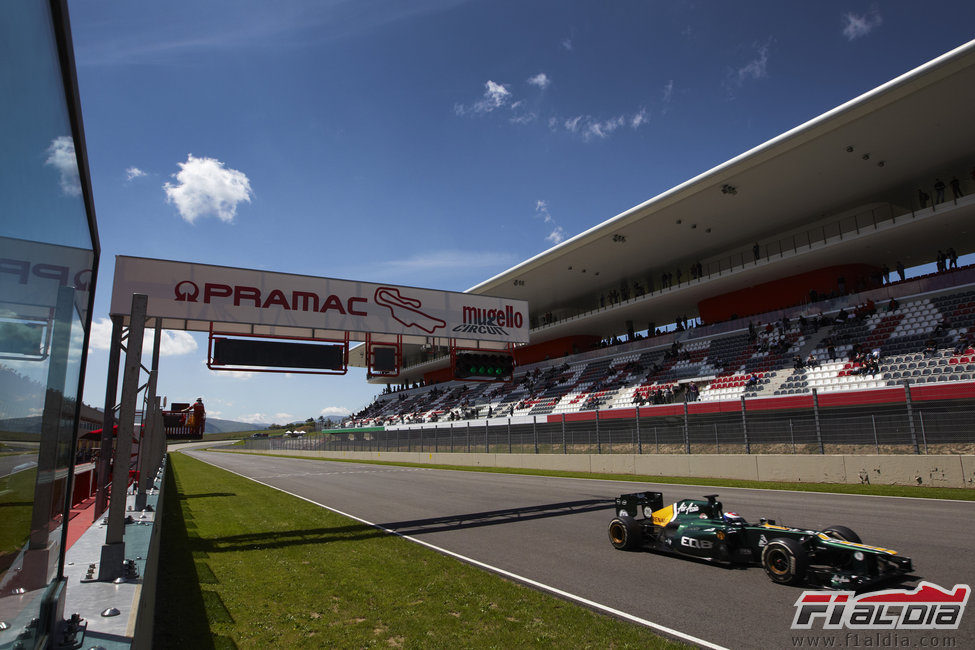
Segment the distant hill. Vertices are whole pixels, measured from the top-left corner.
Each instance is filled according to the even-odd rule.
[[[204,434],[229,433],[243,431],[250,431],[261,430],[267,428],[268,424],[262,423],[252,423],[214,418],[208,416],[206,419]]]

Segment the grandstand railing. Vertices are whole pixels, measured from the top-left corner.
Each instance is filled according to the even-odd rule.
[[[245,440],[245,447],[257,450],[357,451],[364,452],[592,454],[605,453],[650,454],[661,453],[712,454],[971,454],[975,449],[975,435],[969,423],[975,414],[975,382],[940,385],[914,385],[874,390],[746,399],[722,402],[684,403],[602,411],[395,426],[365,431],[353,429],[301,439],[270,438]]]

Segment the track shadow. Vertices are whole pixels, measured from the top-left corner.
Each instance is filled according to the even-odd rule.
[[[385,536],[387,533],[363,524],[345,526],[241,534],[212,538],[194,538],[189,540],[189,546],[196,557],[205,557],[212,553],[254,550],[265,550],[304,545],[315,545],[336,541],[351,541],[362,540]]]
[[[384,523],[378,525],[405,535],[415,535],[467,528],[505,524],[521,521],[564,516],[606,509],[614,504],[613,499],[590,499],[584,500],[521,507],[424,519]]]
[[[178,495],[180,500],[186,500],[199,498],[222,497],[234,497],[238,494],[227,492],[215,492],[211,493],[182,494]]]
[[[159,564],[160,568],[156,593],[152,648],[199,648],[203,650],[214,650],[205,601],[201,589],[182,507],[183,501],[179,496],[171,465],[165,477],[166,497],[163,503]]]

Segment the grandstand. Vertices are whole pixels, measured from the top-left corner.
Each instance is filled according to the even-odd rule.
[[[540,420],[665,406],[801,398],[839,392],[866,403],[880,399],[875,394],[915,385],[964,386],[975,378],[975,268],[956,268],[958,258],[975,251],[975,128],[968,109],[975,103],[975,40],[838,107],[475,286],[468,292],[529,301],[532,328],[530,343],[513,351],[519,367],[508,384],[466,384],[452,380],[447,340],[432,338],[424,345],[407,346],[402,374],[371,381],[415,388],[387,392],[347,422],[346,426],[398,426],[503,418]],[[937,259],[939,272],[917,276]]]

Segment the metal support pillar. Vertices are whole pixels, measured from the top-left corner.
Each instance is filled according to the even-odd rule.
[[[562,444],[563,454],[567,454],[567,446],[565,426],[565,414],[564,411],[561,415],[561,428]]]
[[[820,454],[824,454],[825,452],[819,415],[818,391],[815,387],[812,390],[815,428],[817,442]]]
[[[102,581],[110,581],[122,576],[124,560],[124,539],[126,496],[138,390],[140,377],[144,327],[147,307],[147,296],[143,294],[133,294],[119,413],[118,433],[112,479],[112,488],[106,539],[102,547],[98,579]]]
[[[688,408],[686,398],[686,392],[683,404],[683,432],[685,453],[690,455],[691,451],[689,436],[689,427]]]
[[[640,407],[639,404],[636,408],[636,416],[635,423],[637,443],[637,448],[638,454],[642,454],[642,440],[640,426]]]
[[[741,412],[742,428],[744,439],[746,454],[750,454],[750,442],[747,425],[746,408],[745,396],[741,396]]]
[[[115,423],[115,411],[118,388],[118,380],[123,317],[119,315],[111,315],[112,331],[109,351],[108,374],[106,385],[103,422],[99,453],[97,464],[97,490],[94,514],[96,519],[106,510],[108,502],[108,489],[114,442],[113,432]]]
[[[920,449],[917,437],[914,419],[913,416],[913,410],[910,387],[908,381],[904,381],[904,387],[908,420],[911,438],[911,442],[914,449],[914,454],[920,454]]]
[[[595,429],[596,439],[597,453],[600,454],[602,453],[600,432],[599,423],[599,412],[598,407],[595,412]]]
[[[143,420],[144,424],[141,437],[138,470],[137,492],[135,504],[135,510],[145,510],[147,503],[147,488],[151,485],[155,475],[153,452],[158,436],[164,436],[165,432],[157,427],[157,408],[156,392],[162,329],[161,321],[158,317],[155,322],[152,356],[149,379],[144,400],[145,407]]]
[[[537,455],[539,452],[539,448],[537,430],[537,414],[533,418],[532,430],[534,449],[534,453]]]

